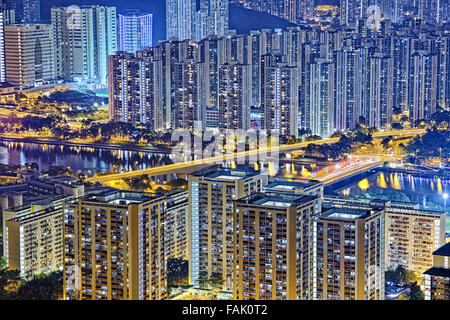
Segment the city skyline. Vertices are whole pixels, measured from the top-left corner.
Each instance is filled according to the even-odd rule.
[[[155,310],[163,308],[169,318],[230,315],[239,305],[246,315],[269,308],[271,317],[284,301],[296,301],[295,308],[300,311],[306,300],[385,300],[450,300],[450,49],[450,0],[371,0],[238,0],[158,0],[147,6],[145,1],[92,1],[4,0],[0,7],[0,300],[167,300],[171,307],[155,301]],[[194,300],[209,300],[210,307],[202,307]],[[217,300],[229,300],[221,308]]]

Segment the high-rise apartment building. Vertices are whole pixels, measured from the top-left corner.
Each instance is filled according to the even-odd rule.
[[[41,22],[40,7],[40,0],[6,0],[6,9],[10,10],[14,10],[16,22],[20,24],[35,24]]]
[[[5,43],[6,67],[6,78],[9,83],[20,89],[34,87],[50,83],[55,80],[54,58],[53,39],[52,33],[50,25],[42,24],[30,24],[26,25],[12,25],[3,27],[5,35],[4,39]]]
[[[84,196],[85,186],[69,179],[32,179],[22,183],[2,185],[0,195],[0,207],[2,220],[3,250],[2,255],[5,259],[6,265],[10,270],[18,270],[21,277],[27,279],[45,273],[62,270],[63,262],[63,244],[62,240],[63,232],[63,218],[62,207],[64,202],[69,202],[80,196]]]
[[[306,85],[309,102],[306,106],[307,107],[306,111],[309,118],[309,128],[313,135],[328,137],[333,133],[334,115],[334,110],[333,106],[335,89],[334,91],[334,71],[335,67],[334,63],[330,63],[323,59],[317,59],[316,63],[311,63],[309,71],[310,71],[309,81]]]
[[[5,26],[12,25],[10,24],[15,24],[15,11],[11,9],[8,9],[6,3],[2,3],[0,6],[0,82],[6,82],[6,67],[5,62],[6,64],[5,47],[5,35],[4,30]]]
[[[369,67],[369,83],[368,87],[369,91],[368,98],[368,104],[364,105],[361,111],[362,115],[366,117],[366,122],[370,127],[383,128],[389,129],[392,122],[393,106],[393,59],[381,53],[376,53],[370,58]]]
[[[197,7],[197,1],[193,0],[166,0],[166,36],[167,40],[174,39],[181,41],[186,40],[194,40],[198,41],[210,35],[224,36],[228,31],[228,0],[200,0]]]
[[[203,112],[200,103],[200,71],[199,73],[200,65],[194,60],[185,60],[187,61],[174,62],[172,65],[172,81],[174,93],[173,103],[171,106],[172,117],[171,118],[173,128],[183,128],[191,130],[195,129],[195,121],[202,121]]]
[[[296,27],[285,30],[259,30],[243,36],[229,33],[225,37],[209,36],[199,42],[191,40],[179,41],[174,40],[162,42],[157,46],[146,50],[158,66],[153,80],[144,80],[155,85],[153,96],[157,97],[163,125],[154,128],[193,128],[193,122],[201,121],[204,126],[219,127],[223,130],[244,127],[235,123],[243,121],[242,115],[250,113],[250,123],[263,129],[278,130],[283,139],[290,135],[297,136],[299,129],[310,130],[312,134],[327,137],[338,131],[352,130],[361,120],[368,126],[388,130],[392,127],[395,114],[402,113],[414,127],[418,120],[429,118],[438,106],[447,108],[450,95],[450,73],[447,67],[450,63],[448,34],[435,32],[414,20],[406,20],[402,26],[389,27],[388,20],[380,21],[380,30],[371,32],[360,23],[357,30],[350,28],[320,30],[316,29],[308,30]],[[145,74],[135,74],[127,82],[143,81]],[[236,115],[231,122],[224,121],[226,114]],[[250,85],[246,85],[247,79],[246,73],[250,73]],[[140,91],[130,91],[131,95],[139,96]],[[413,37],[410,31],[419,32],[420,36]]]
[[[228,31],[228,18],[229,14],[228,9],[228,0],[200,0],[200,4],[199,11],[197,14],[197,19],[195,22],[196,24],[193,30],[198,29],[194,39],[199,40],[207,36],[213,35],[220,36],[225,36]]]
[[[404,205],[385,209],[386,221],[386,267],[392,267],[400,265],[419,274],[432,266],[432,252],[444,244],[445,226],[445,214],[442,212],[431,211],[419,209],[417,205],[415,207]]]
[[[116,8],[103,6],[85,6],[78,8],[73,7],[63,8],[51,8],[51,18],[55,43],[56,59],[55,63],[58,78],[70,81],[77,81],[102,85],[107,85],[108,56],[116,53],[118,47],[117,43]]]
[[[440,25],[443,20],[443,4],[446,2],[443,0],[416,0],[415,3],[417,6],[417,14],[418,18],[423,20],[432,25]]]
[[[297,67],[290,66],[286,63],[281,62],[279,57],[275,57],[271,55],[266,55],[262,57],[261,84],[261,105],[263,113],[263,121],[264,129],[272,131],[278,131],[279,135],[283,137],[290,135],[297,136],[298,132],[298,88]]]
[[[164,129],[163,116],[162,84],[160,80],[162,78],[161,61],[154,59],[153,55],[145,52],[139,52],[135,55],[123,52],[117,54],[109,57],[109,63],[108,67],[109,73],[108,86],[110,119],[116,121],[129,122],[135,125],[146,125],[156,130],[160,130]]]
[[[313,20],[314,16],[314,12],[315,0],[304,0],[302,1],[297,1],[296,5],[297,7],[297,17],[303,21],[306,21]],[[297,21],[289,19],[290,21],[295,22]],[[291,1],[294,2],[296,1]]]
[[[313,299],[324,300],[384,300],[384,274],[385,270],[384,263],[384,238],[384,213],[382,209],[368,210],[332,207],[326,210],[314,221],[313,234],[315,241],[313,247],[313,281],[314,285],[313,292]]]
[[[345,47],[341,49],[343,50],[335,51],[335,72],[334,79],[335,83],[334,110],[334,124],[333,129],[337,131],[344,131],[353,128],[358,121],[359,110],[356,104],[357,86],[355,79],[357,68],[357,58],[358,52],[349,47]]]
[[[118,14],[118,34],[119,50],[124,51],[130,53],[135,53],[145,48],[152,47],[152,37],[153,23],[152,25],[153,18],[153,14],[135,15],[126,15]]]
[[[4,10],[1,10],[0,13],[0,82],[5,82],[6,80],[6,71],[5,58],[6,60],[5,53],[5,45],[4,40],[5,42],[4,36],[5,18],[5,14]]]
[[[189,195],[188,191],[181,191],[168,196],[167,197],[167,210],[165,216],[165,231],[164,236],[165,240],[164,243],[165,257],[166,259],[175,258],[187,258],[187,235],[188,201]]]
[[[229,63],[219,66],[219,109],[219,128],[222,130],[230,129],[231,130],[240,129],[247,130],[250,126],[251,89],[251,79],[250,66],[236,63]]]
[[[188,248],[189,266],[189,282],[194,285],[199,285],[199,278],[205,277],[209,278],[213,274],[218,274],[223,280],[223,289],[232,290],[233,286],[233,252],[234,248],[233,213],[233,200],[241,198],[260,191],[262,186],[267,185],[267,176],[260,172],[248,169],[229,169],[212,167],[190,175],[188,184],[189,188]]]
[[[408,73],[410,60],[409,58],[411,50],[411,41],[409,37],[403,36],[395,36],[391,38],[392,48],[391,52],[393,59],[393,103],[394,107],[400,108],[402,112],[405,111],[409,111],[408,100],[408,87],[409,78]]]
[[[351,26],[355,27],[359,19],[364,19],[367,15],[368,1],[364,0],[340,0],[340,6],[339,4],[340,12],[340,24],[342,25]]]
[[[318,196],[286,194],[259,193],[234,201],[234,261],[233,298],[239,300],[293,300],[310,299],[313,290],[312,275],[312,228],[311,220],[320,213],[317,210]]]
[[[436,39],[436,50],[438,54],[438,68],[437,85],[437,89],[438,93],[437,102],[440,107],[444,109],[448,106],[450,106],[450,34],[445,36],[441,36]]]
[[[410,56],[409,71],[409,79],[408,83],[409,87],[408,92],[409,116],[410,121],[413,123],[418,120],[429,119],[432,114],[436,111],[437,101],[437,85],[438,63],[438,55],[430,54],[428,50],[419,50]]]
[[[194,30],[193,30],[195,18],[196,8],[196,0],[166,0],[166,40],[174,39],[180,41],[188,39],[190,40],[194,39]]]
[[[65,203],[64,208],[64,299],[98,300],[102,299],[115,300],[158,300],[167,298],[166,265],[164,247],[164,216],[166,208],[166,202],[165,197],[157,196],[146,196],[141,193],[113,190],[82,198],[75,203]]]
[[[433,267],[424,272],[425,282],[425,300],[450,300],[450,269],[449,265],[450,255],[450,243],[448,243],[433,252]]]
[[[200,45],[200,52],[202,76],[201,77],[203,91],[200,97],[202,106],[203,104],[208,108],[218,109],[219,105],[218,103],[219,77],[219,67],[226,62],[225,53],[225,47],[226,43],[225,40],[217,37],[208,37],[201,40]]]

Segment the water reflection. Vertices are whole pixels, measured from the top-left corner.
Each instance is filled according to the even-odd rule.
[[[398,172],[392,173],[378,172],[368,177],[355,181],[335,192],[346,197],[350,195],[354,196],[368,198],[381,198],[401,201],[416,202],[429,209],[442,210],[450,211],[450,206],[447,207],[447,202],[444,195],[450,193],[450,180],[446,180],[439,177],[430,178]]]
[[[172,163],[171,155],[158,153],[123,150],[114,150],[86,147],[61,146],[18,142],[6,142],[0,141],[0,163],[15,165],[36,162],[40,168],[45,170],[52,166],[62,166],[69,167],[75,172],[81,172],[90,176],[98,172],[133,170],[145,169],[159,165],[164,165]]]

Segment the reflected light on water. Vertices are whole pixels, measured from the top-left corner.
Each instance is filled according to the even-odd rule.
[[[274,162],[269,162],[268,165],[268,172],[271,177],[275,176],[277,173],[277,169],[273,163]]]
[[[311,175],[311,171],[310,173],[303,165],[301,171],[301,176],[305,178],[309,177]]]
[[[358,182],[358,186],[362,191],[366,190],[370,187],[370,183],[369,183],[368,179],[364,179]]]
[[[384,189],[388,188],[385,177],[383,173],[381,173],[377,178],[377,186],[380,187]]]
[[[401,190],[402,188],[401,184],[398,177],[397,173],[396,172],[393,176],[391,173],[391,187],[396,190]]]
[[[437,181],[437,190],[438,194],[442,194],[443,192],[442,186],[442,182],[440,178],[438,178]]]

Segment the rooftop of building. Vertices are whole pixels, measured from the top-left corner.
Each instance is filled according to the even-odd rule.
[[[244,166],[236,168],[227,168],[220,166],[214,166],[204,169],[200,170],[193,173],[192,176],[209,178],[217,180],[230,181],[237,180],[250,177],[255,176],[261,173],[260,171],[257,171],[247,166]]]
[[[61,210],[62,206],[55,207],[51,206],[38,211],[20,215],[14,218],[7,220],[21,223],[25,223],[39,219],[48,215],[49,214],[57,214],[61,213]]]
[[[120,190],[111,188],[96,194],[89,195],[83,198],[84,201],[104,203],[105,204],[127,205],[132,204],[139,204],[144,203],[148,201],[160,198],[165,196],[160,194],[144,193],[145,192],[136,191]]]
[[[257,193],[237,200],[237,202],[242,203],[253,205],[269,207],[285,208],[290,207],[295,207],[304,203],[312,201],[318,198],[317,196],[304,195],[288,194],[279,194],[267,192]]]
[[[434,267],[431,268],[424,272],[425,275],[437,276],[444,277],[450,277],[450,269]]]
[[[277,178],[270,178],[269,183],[266,188],[268,188],[278,190],[285,190],[290,191],[288,190],[302,189],[306,188],[319,186],[323,184],[322,182],[317,180],[299,179],[289,179],[289,180]]]
[[[321,217],[328,218],[344,220],[351,220],[362,219],[366,218],[372,214],[381,211],[378,209],[374,209],[370,210],[366,209],[352,208],[333,207],[326,209],[321,213]]]
[[[446,256],[450,256],[450,243],[447,243],[433,252],[433,255]]]

